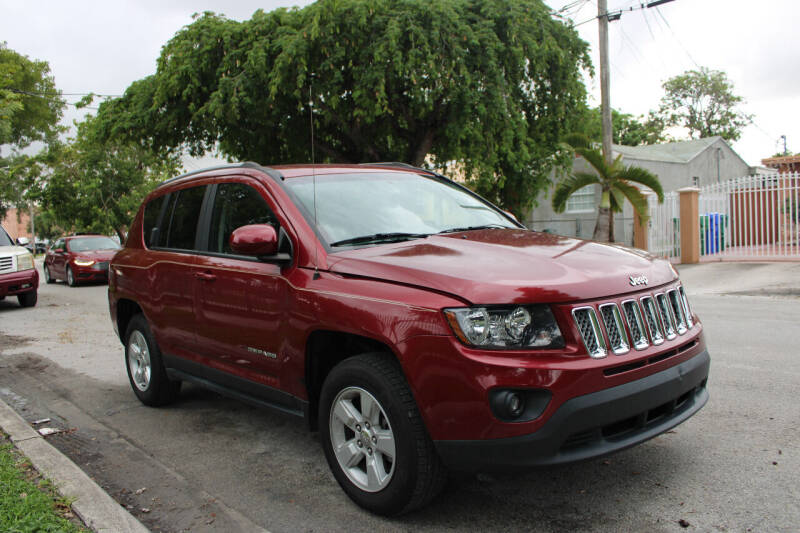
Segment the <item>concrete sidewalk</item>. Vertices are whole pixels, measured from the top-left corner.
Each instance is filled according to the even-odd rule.
[[[0,398],[0,427],[9,436],[16,447],[28,458],[39,472],[53,482],[63,496],[72,501],[72,509],[86,526],[97,532],[130,533],[147,533],[149,530],[130,514],[74,463],[49,443],[7,404]]]

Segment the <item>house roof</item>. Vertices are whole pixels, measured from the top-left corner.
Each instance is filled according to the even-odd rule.
[[[661,144],[635,146],[613,145],[613,151],[625,157],[640,160],[679,163],[687,163],[704,151],[718,140],[723,139],[719,136],[704,138],[687,141],[665,143]]]

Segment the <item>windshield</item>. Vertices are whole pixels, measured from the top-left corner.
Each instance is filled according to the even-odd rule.
[[[0,246],[10,246],[14,245],[9,235],[7,234],[2,226],[0,226]]]
[[[318,229],[326,241],[332,245],[352,245],[378,242],[379,239],[358,239],[364,236],[417,238],[452,230],[486,226],[516,228],[503,213],[458,187],[437,179],[412,173],[384,172],[369,173],[325,175],[316,177],[316,216]],[[312,176],[288,179],[285,183],[295,194],[310,216],[314,218],[314,185]]]
[[[74,252],[80,252],[102,250],[116,250],[121,247],[112,239],[107,237],[87,237],[85,238],[80,238],[70,239],[67,244],[69,251]]]

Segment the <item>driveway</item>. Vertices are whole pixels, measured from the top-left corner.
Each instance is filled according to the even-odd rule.
[[[330,474],[316,435],[308,433],[300,420],[251,407],[192,386],[185,387],[178,404],[158,410],[142,406],[130,390],[123,363],[123,351],[108,318],[105,286],[72,287],[41,284],[38,307],[20,310],[13,298],[0,303],[0,397],[29,421],[51,417],[50,425],[67,431],[48,438],[153,531],[376,531],[444,531],[463,530],[571,532],[576,531],[797,531],[800,520],[800,404],[797,400],[800,376],[800,263],[754,264],[719,263],[680,268],[693,307],[703,320],[712,361],[709,404],[696,416],[670,432],[637,447],[604,459],[510,475],[453,476],[442,495],[423,511],[393,520],[369,515],[351,503]]]

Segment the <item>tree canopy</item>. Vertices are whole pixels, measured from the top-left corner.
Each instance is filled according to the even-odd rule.
[[[633,117],[635,116],[612,108],[612,142],[619,145],[636,146],[644,144],[656,144],[665,141],[664,123],[655,113],[651,112],[646,116]],[[602,122],[600,106],[586,110],[581,130],[588,139],[595,142],[602,142]]]
[[[544,185],[561,135],[575,128],[585,96],[581,70],[591,68],[586,45],[574,29],[552,18],[548,7],[540,0],[321,0],[302,9],[257,11],[250,20],[239,22],[206,12],[176,34],[163,48],[155,74],[131,84],[123,98],[101,104],[98,116],[106,136],[131,138],[155,147],[188,148],[195,154],[215,148],[233,158],[270,164],[308,162],[312,160],[310,124],[313,113],[315,162],[404,161],[415,165],[452,163],[484,195],[521,215]]]
[[[738,108],[743,101],[742,97],[734,94],[733,85],[724,72],[703,67],[698,70],[689,70],[664,82],[663,86],[665,93],[661,101],[659,112],[668,126],[686,127],[691,138],[701,138],[719,135],[730,142],[740,139],[742,129],[752,122],[752,117]]]
[[[65,103],[57,90],[47,62],[32,60],[8,48],[5,43],[0,43],[0,145],[10,144],[17,148],[28,146],[32,141],[53,139],[59,131],[58,123],[61,118]]]

